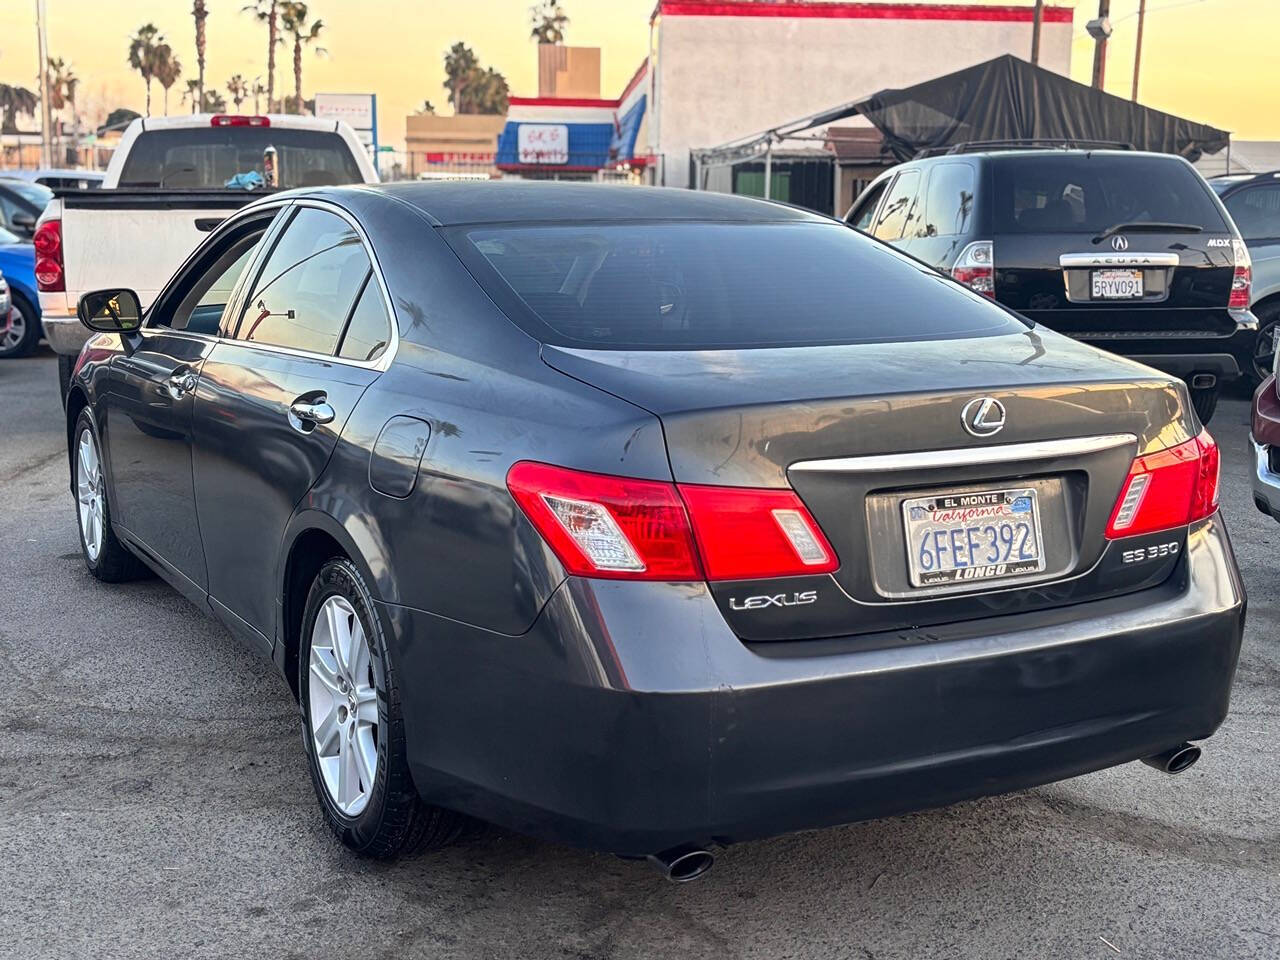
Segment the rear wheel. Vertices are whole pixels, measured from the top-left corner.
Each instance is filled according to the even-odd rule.
[[[1256,312],[1259,322],[1259,329],[1255,344],[1253,359],[1253,374],[1255,385],[1270,375],[1274,368],[1277,332],[1280,328],[1280,302],[1260,308]]]
[[[398,679],[387,655],[385,638],[368,589],[355,565],[339,556],[325,563],[313,582],[305,606],[298,662],[298,683],[305,746],[313,783],[327,822],[342,843],[358,853],[389,859],[419,849],[443,846],[458,836],[463,820],[459,815],[422,803],[409,774]]]
[[[76,423],[72,450],[78,524],[82,554],[87,568],[94,577],[105,582],[120,582],[139,578],[149,574],[148,568],[122,545],[111,529],[110,513],[98,435],[92,416],[87,408],[81,411]]]
[[[15,293],[13,297],[13,305],[15,309],[10,315],[7,329],[0,318],[0,349],[0,358],[22,357],[28,354],[37,346],[41,333],[41,328],[38,311],[23,298]]]
[[[1219,393],[1219,387],[1215,385],[1214,387],[1204,388],[1189,388],[1192,406],[1196,413],[1202,425],[1208,425],[1216,409]]]

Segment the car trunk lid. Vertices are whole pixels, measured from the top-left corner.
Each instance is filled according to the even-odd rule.
[[[1048,331],[1033,328],[1021,334],[904,345],[874,344],[812,348],[687,351],[582,350],[544,345],[544,361],[569,375],[644,407],[661,418],[674,478],[680,484],[795,489],[841,560],[834,574],[711,584],[729,624],[746,640],[783,640],[875,633],[878,641],[928,625],[1016,610],[1044,608],[1141,588],[1169,576],[1171,564],[1148,564],[1122,569],[1107,561],[1106,525],[1136,454],[1190,439],[1194,426],[1171,379],[1118,357],[1107,357]],[[1034,510],[1043,563],[1026,577],[933,584],[914,582],[908,547],[910,509],[922,500],[992,496]],[[997,435],[973,436],[973,401],[985,398],[1004,406],[1004,425]]]

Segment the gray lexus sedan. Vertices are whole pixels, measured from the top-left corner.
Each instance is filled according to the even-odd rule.
[[[1053,781],[1141,758],[1169,773],[1187,768],[1227,713],[1246,601],[1218,503],[1218,452],[1177,379],[1044,330],[890,248],[828,219],[769,202],[676,190],[519,182],[324,188],[265,197],[219,225],[144,312],[130,289],[95,291],[79,307],[91,330],[67,403],[68,455],[85,562],[94,577],[115,582],[153,571],[277,664],[299,701],[304,745],[323,816],[346,846],[382,857],[449,842],[468,814],[531,834],[654,861],[673,880],[695,878],[732,842],[897,813]]]

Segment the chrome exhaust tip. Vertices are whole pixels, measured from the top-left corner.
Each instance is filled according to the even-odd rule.
[[[687,883],[697,879],[706,873],[714,865],[715,857],[712,852],[704,848],[691,845],[683,845],[645,857],[667,880],[676,883]]]
[[[1158,754],[1142,758],[1143,763],[1167,774],[1174,775],[1183,772],[1191,767],[1200,759],[1202,752],[1200,748],[1189,743],[1183,743]]]

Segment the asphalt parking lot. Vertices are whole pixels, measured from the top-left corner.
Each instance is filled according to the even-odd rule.
[[[1193,770],[1173,779],[1136,764],[1029,791],[909,816],[731,847],[704,880],[683,887],[667,884],[649,867],[490,830],[436,855],[393,864],[366,862],[343,850],[325,830],[307,774],[295,706],[277,674],[159,580],[111,587],[90,578],[78,554],[52,354],[0,363],[0,696],[0,957],[283,957],[582,958],[682,957],[820,958],[1276,958],[1280,951],[1280,527],[1253,509],[1248,488],[1246,401],[1225,400],[1212,426],[1223,451],[1223,502],[1250,597],[1249,624],[1230,715]]]

